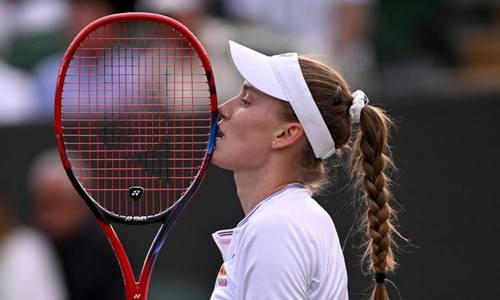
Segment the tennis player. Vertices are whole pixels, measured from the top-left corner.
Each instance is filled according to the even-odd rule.
[[[334,224],[327,212],[311,198],[328,182],[326,167],[329,157],[350,148],[350,164],[357,183],[362,187],[366,204],[367,232],[369,240],[367,251],[375,283],[372,299],[388,299],[385,287],[385,274],[393,269],[394,261],[391,249],[391,234],[394,230],[391,223],[393,213],[388,204],[389,194],[385,168],[392,165],[387,143],[389,119],[381,109],[368,104],[368,99],[362,91],[352,93],[345,80],[333,69],[317,61],[291,53],[267,56],[234,42],[229,41],[229,54],[233,63],[245,80],[240,93],[219,107],[221,118],[219,125],[220,131],[212,161],[220,167],[233,171],[238,194],[245,216],[235,229],[217,231],[213,235],[224,261],[219,272],[211,300],[239,299],[300,299],[319,300],[348,299],[347,274],[342,250]]]

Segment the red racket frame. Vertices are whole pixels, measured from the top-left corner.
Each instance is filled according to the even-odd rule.
[[[148,300],[148,292],[153,266],[164,243],[168,234],[181,212],[198,188],[205,174],[215,146],[217,123],[217,100],[214,77],[208,55],[202,45],[191,31],[181,23],[171,18],[161,15],[149,13],[124,13],[106,16],[95,21],[84,28],[73,40],[63,57],[59,71],[55,97],[55,129],[58,149],[64,168],[74,187],[85,201],[96,217],[99,225],[107,237],[116,255],[124,278],[127,300]],[[145,218],[128,218],[112,214],[92,200],[91,196],[87,193],[76,177],[66,153],[64,142],[61,106],[64,81],[70,62],[83,40],[98,28],[110,23],[127,20],[143,20],[159,22],[174,28],[189,40],[201,61],[205,70],[209,87],[210,97],[211,122],[206,154],[198,172],[190,186],[183,195],[166,212]],[[111,222],[130,224],[139,224],[162,223],[146,257],[138,281],[136,281],[130,261],[121,242],[112,226]]]

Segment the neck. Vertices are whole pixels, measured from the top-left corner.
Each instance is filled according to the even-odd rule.
[[[252,211],[259,203],[274,193],[291,183],[300,181],[294,176],[290,176],[294,173],[284,168],[278,168],[266,167],[268,168],[258,170],[236,171],[234,173],[234,177],[238,195],[245,215]]]

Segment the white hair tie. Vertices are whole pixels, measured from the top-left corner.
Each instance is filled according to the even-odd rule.
[[[360,115],[362,110],[369,101],[368,97],[366,95],[363,91],[359,90],[357,90],[351,95],[353,95],[353,99],[352,104],[349,110],[350,117],[351,123],[359,123],[360,121]]]

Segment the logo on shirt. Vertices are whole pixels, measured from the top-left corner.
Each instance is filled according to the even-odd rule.
[[[226,287],[227,285],[227,278],[225,268],[223,263],[220,269],[218,274],[217,281],[218,285],[222,287]]]

